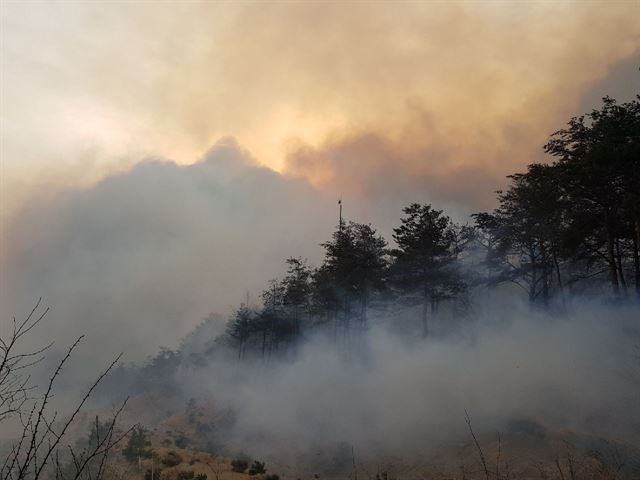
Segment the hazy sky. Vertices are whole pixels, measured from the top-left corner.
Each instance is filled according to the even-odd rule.
[[[318,186],[362,193],[376,188],[374,176],[393,168],[398,181],[434,182],[467,193],[467,174],[487,178],[478,190],[538,157],[546,137],[582,106],[580,99],[624,61],[640,65],[640,5],[637,1],[575,2],[311,2],[156,2],[2,1],[2,139],[3,208],[14,209],[35,186],[92,182],[115,170],[121,170],[148,155],[167,157],[181,163],[194,163],[219,137],[233,135],[261,164],[307,177]],[[625,83],[639,84],[637,73]],[[342,174],[336,167],[345,164]]]
[[[132,342],[146,334],[147,321],[159,321],[166,338],[184,333],[211,309],[225,311],[250,289],[254,294],[289,253],[318,259],[317,245],[335,224],[335,199],[342,194],[349,216],[378,225],[387,235],[406,201],[430,201],[459,217],[491,205],[494,190],[504,185],[504,176],[543,158],[541,147],[551,133],[609,93],[625,101],[638,92],[640,57],[640,1],[566,2],[292,2],[2,1],[0,207],[2,216],[1,251],[3,315],[22,311],[32,298],[43,295],[71,325],[138,321]]]

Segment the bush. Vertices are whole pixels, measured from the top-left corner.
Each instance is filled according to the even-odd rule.
[[[249,463],[247,459],[241,458],[236,458],[238,459],[234,459],[231,463],[233,473],[234,472],[238,473],[242,473],[246,471],[249,465]]]
[[[147,433],[145,429],[139,426],[133,428],[133,430],[129,438],[126,447],[121,451],[126,460],[132,463],[136,462],[140,458],[150,458],[152,455],[152,451],[148,448],[151,444],[147,437]]]
[[[265,476],[264,480],[280,480],[279,475],[275,474],[269,474]]]
[[[169,451],[161,460],[161,463],[168,467],[172,467],[178,465],[183,462],[182,461],[182,457],[177,453],[173,451]]]
[[[162,478],[162,470],[160,469],[155,469],[154,473],[153,474],[153,479],[156,480]],[[144,475],[144,480],[152,480],[152,471],[149,469],[147,469]]]
[[[177,473],[176,480],[190,480],[194,479],[195,475],[194,471],[189,471],[185,470]]]
[[[203,473],[202,473],[195,476],[195,480],[207,480],[207,475]]]
[[[252,476],[266,473],[265,464],[264,462],[260,462],[256,460],[252,463],[248,473]]]
[[[195,431],[197,435],[204,435],[210,432],[211,432],[212,429],[210,424],[201,422],[197,422]]]
[[[188,438],[184,435],[180,435],[179,437],[175,439],[175,443],[176,447],[183,449],[185,449],[190,443],[190,439]]]

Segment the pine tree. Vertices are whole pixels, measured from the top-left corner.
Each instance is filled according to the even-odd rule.
[[[442,211],[433,209],[430,205],[414,203],[403,209],[405,215],[401,220],[401,225],[394,229],[393,237],[398,247],[390,252],[394,260],[391,269],[391,282],[404,300],[412,303],[417,302],[422,303],[422,315],[423,337],[429,336],[428,315],[429,310],[434,314],[440,302],[458,295],[464,288],[464,284],[455,266],[457,255],[457,241],[453,223]]]
[[[366,328],[368,307],[371,296],[385,288],[388,263],[386,252],[386,242],[371,225],[352,222],[346,223],[342,222],[332,236],[331,240],[322,244],[325,249],[325,258],[322,268],[322,273],[331,279],[334,285],[338,300],[344,314],[348,316],[353,305],[359,310],[358,316],[361,328]]]

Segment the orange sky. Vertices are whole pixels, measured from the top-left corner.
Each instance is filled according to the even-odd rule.
[[[436,179],[440,190],[466,190],[471,172],[482,172],[489,184],[538,157],[546,137],[579,110],[583,96],[621,62],[640,57],[640,3],[636,1],[604,2],[352,2],[252,2],[235,4],[207,2],[4,2],[2,9],[2,146],[3,210],[12,211],[37,188],[92,182],[110,172],[121,170],[147,156],[163,156],[181,163],[193,163],[221,136],[233,135],[259,162],[277,170],[307,177],[321,189],[369,194],[379,175],[389,172],[408,179]],[[338,176],[338,165],[349,166]]]

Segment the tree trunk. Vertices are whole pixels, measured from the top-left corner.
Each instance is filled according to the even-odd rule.
[[[528,251],[530,261],[531,269],[531,277],[529,287],[529,299],[531,304],[535,303],[536,293],[536,287],[538,278],[537,277],[538,273],[537,272],[537,264],[533,245],[530,244],[529,247],[529,253]]]
[[[422,326],[423,330],[422,334],[423,338],[427,338],[429,333],[428,322],[428,316],[429,296],[427,287],[425,286],[423,294],[423,298],[422,321]]]
[[[563,285],[562,280],[561,273],[557,256],[555,249],[553,249],[552,258],[554,266],[555,267],[558,286],[560,293],[563,294]]]
[[[635,284],[636,294],[640,300],[640,257],[639,253],[640,245],[640,206],[636,204],[636,208],[634,210],[634,234],[635,232],[634,241],[634,256],[635,278]]]
[[[640,299],[640,255],[639,251],[640,245],[635,235],[633,241],[633,247],[634,269],[635,289],[638,299]]]
[[[365,289],[362,296],[361,301],[361,330],[364,331],[366,330],[367,322],[367,309],[368,295],[366,289]]]
[[[549,301],[549,281],[550,271],[548,259],[546,251],[546,247],[543,241],[539,242],[540,247],[540,251],[542,262],[542,272],[543,288],[542,292],[543,296],[543,303],[545,307],[548,307]]]
[[[626,280],[624,275],[624,271],[622,263],[622,257],[620,249],[620,242],[617,238],[615,242],[616,250],[616,256],[618,273],[621,285],[626,296],[627,289],[627,285]]]
[[[607,260],[609,269],[610,279],[614,295],[618,296],[619,292],[619,283],[616,263],[614,249],[615,240],[610,223],[609,219],[607,214],[606,218],[607,240]]]
[[[566,305],[566,301],[563,282],[562,283],[562,278],[559,263],[555,249],[552,250],[552,257],[556,273],[557,280],[560,297],[562,302],[562,306],[565,307]]]
[[[294,312],[295,330],[296,336],[299,337],[301,333],[300,316],[298,309],[298,308],[297,304],[294,308]]]

